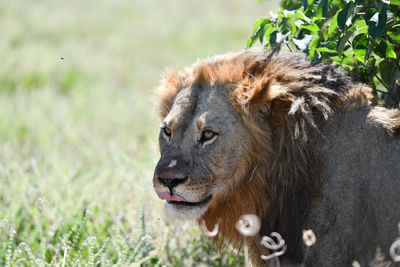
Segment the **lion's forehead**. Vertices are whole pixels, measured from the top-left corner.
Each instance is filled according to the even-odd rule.
[[[189,115],[194,113],[198,102],[199,95],[199,91],[195,88],[191,87],[187,87],[180,90],[180,91],[176,96],[172,107],[168,114],[164,120],[166,124],[170,125],[170,126],[174,124],[176,128],[177,127],[182,124],[187,124],[190,120]]]
[[[191,125],[197,126],[198,128],[202,128],[203,124],[226,125],[228,125],[238,120],[238,116],[229,100],[229,93],[226,89],[217,87],[201,88],[194,86],[193,86],[182,89],[175,98],[174,103],[169,113],[166,118],[167,124],[175,124],[176,127],[187,127]]]

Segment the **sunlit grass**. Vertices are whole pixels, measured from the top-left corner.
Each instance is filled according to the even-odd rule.
[[[245,45],[253,20],[267,12],[268,3],[259,4],[253,0],[218,1],[152,0],[129,1],[121,0],[77,1],[37,1],[20,0],[0,2],[0,192],[0,266],[66,266],[153,265],[158,266],[239,265],[243,263],[237,252],[231,250],[220,254],[194,224],[173,223],[164,216],[161,201],[155,198],[151,182],[154,167],[158,157],[157,142],[158,123],[154,91],[164,67],[175,66],[181,68],[204,56],[242,49]]]

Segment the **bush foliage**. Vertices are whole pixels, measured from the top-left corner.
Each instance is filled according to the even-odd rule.
[[[267,47],[280,49],[281,44],[285,44],[291,51],[306,53],[310,59],[316,62],[331,62],[355,73],[361,80],[372,87],[383,103],[392,107],[399,107],[400,96],[400,0],[355,0],[351,1],[339,0],[304,0],[300,1],[284,0],[278,14],[271,13],[269,17],[264,17],[257,19],[253,26],[253,33],[246,44],[248,48],[259,41]]]

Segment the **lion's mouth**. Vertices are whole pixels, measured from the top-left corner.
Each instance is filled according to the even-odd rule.
[[[192,207],[201,206],[207,204],[212,198],[212,196],[210,194],[208,197],[203,200],[199,202],[195,202],[181,201],[177,201],[167,200],[167,203],[170,204],[175,205],[188,206]]]

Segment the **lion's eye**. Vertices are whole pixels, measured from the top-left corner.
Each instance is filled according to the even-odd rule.
[[[163,127],[162,130],[164,134],[168,137],[171,137],[172,133],[171,129],[167,127]]]
[[[204,130],[206,131],[203,131],[200,139],[199,142],[205,142],[212,139],[215,135],[216,137],[216,133],[213,132],[209,130]]]

